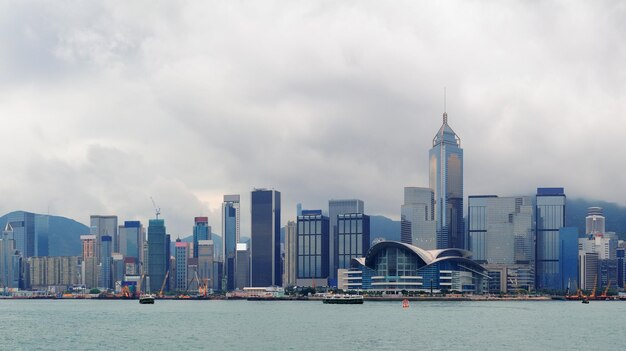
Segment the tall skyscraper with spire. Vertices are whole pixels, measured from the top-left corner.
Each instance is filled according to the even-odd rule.
[[[435,204],[436,233],[437,239],[437,248],[465,248],[463,213],[463,150],[460,144],[460,139],[448,124],[448,114],[443,112],[443,123],[433,140],[433,146],[429,153],[430,172],[429,179],[430,188],[434,190]]]

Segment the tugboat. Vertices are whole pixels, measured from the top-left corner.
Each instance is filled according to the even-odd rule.
[[[330,294],[324,296],[323,303],[326,304],[363,304],[364,299],[362,295],[357,295],[337,294]]]

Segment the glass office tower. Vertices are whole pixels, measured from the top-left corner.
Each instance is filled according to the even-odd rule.
[[[434,207],[434,193],[431,188],[409,187],[404,187],[404,203],[401,207],[401,241],[428,250],[437,249],[435,214]]]
[[[211,240],[211,228],[208,224],[208,217],[194,217],[193,238],[193,257],[196,258],[198,257],[198,240]]]
[[[433,140],[433,146],[429,153],[430,171],[429,178],[430,188],[434,190],[437,243],[437,249],[450,248],[465,248],[463,217],[463,150],[460,145],[460,139],[447,123],[448,116],[444,111],[443,118],[443,123]]]
[[[336,274],[338,267],[338,263],[336,262],[337,252],[337,216],[341,214],[354,213],[364,213],[364,201],[357,199],[338,199],[338,200],[329,200],[329,219],[330,223],[329,240],[329,250],[330,254],[329,261],[329,278],[331,281],[331,285],[336,285],[336,281],[337,279]]]
[[[338,264],[338,269],[349,269],[351,266],[351,259],[356,258],[365,257],[370,247],[370,217],[361,213],[355,213],[351,214],[342,214],[338,215],[337,226],[338,230],[337,237],[337,254],[336,261]]]
[[[10,214],[7,219],[7,223],[11,223],[13,229],[13,233],[11,239],[15,240],[15,246],[21,256],[26,258],[35,256],[35,216],[33,213],[18,211]]]
[[[255,287],[282,286],[282,270],[280,246],[281,195],[279,191],[265,189],[254,189],[251,194],[251,285]]]
[[[226,286],[222,287],[223,290],[230,291],[235,289],[236,255],[237,254],[236,247],[240,237],[240,195],[225,195],[223,204],[222,205],[222,251],[224,259],[223,262],[223,272]]]
[[[156,292],[160,291],[162,285],[169,267],[169,241],[163,219],[154,219],[149,220],[148,233],[148,273],[150,282],[149,287],[151,292]],[[167,281],[165,291],[170,290]]]
[[[297,279],[323,279],[328,278],[329,272],[329,250],[328,246],[329,236],[329,221],[328,217],[322,215],[322,210],[303,210],[301,215],[297,217],[297,262],[296,260]]]
[[[559,234],[559,230],[565,226],[565,213],[566,197],[563,188],[538,188],[536,196],[536,285],[537,289],[548,290],[558,290],[562,285],[562,273],[560,269],[560,256],[561,242]]]

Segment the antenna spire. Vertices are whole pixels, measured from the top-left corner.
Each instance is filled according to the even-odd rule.
[[[447,124],[447,120],[446,103],[446,87],[444,87],[444,107],[443,120],[443,124]]]

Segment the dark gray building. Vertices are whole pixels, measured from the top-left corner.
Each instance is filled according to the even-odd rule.
[[[150,283],[149,286],[151,292],[157,292],[160,290],[169,266],[169,237],[166,233],[166,229],[163,219],[154,219],[149,220],[148,233],[148,274]],[[165,290],[169,290],[169,285],[166,281]]]
[[[236,270],[235,285],[236,289],[242,289],[250,286],[250,251],[246,243],[237,243],[236,264]]]
[[[329,259],[329,278],[332,282],[336,282],[336,272],[338,268],[338,265],[336,261],[337,253],[336,244],[337,246],[337,217],[339,214],[354,213],[364,213],[364,201],[357,199],[341,199],[337,200],[329,200],[329,221],[330,225],[329,236],[329,250],[330,254]]]
[[[297,217],[297,259],[296,263],[297,279],[327,279],[329,275],[329,221],[328,217],[322,215],[322,210],[303,210],[301,215]]]
[[[282,271],[280,241],[281,207],[281,193],[275,190],[259,189],[254,189],[251,195],[251,285],[255,287],[282,286]]]

